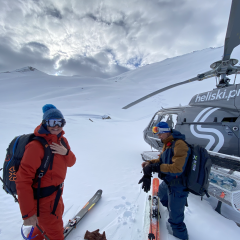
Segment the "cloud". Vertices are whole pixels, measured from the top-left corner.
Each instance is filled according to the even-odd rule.
[[[46,45],[36,42],[30,42],[26,44],[26,47],[29,47],[40,52],[46,52],[44,53],[49,54],[50,50],[49,49]]]
[[[44,70],[51,74],[60,71],[66,75],[79,75],[108,77],[133,69],[171,57],[210,47],[218,47],[223,45],[227,26],[231,2],[223,0],[204,0],[200,2],[196,0],[153,0],[149,1],[143,0],[123,0],[119,1],[107,0],[98,1],[92,0],[85,1],[71,0],[51,0],[47,1],[39,0],[27,0],[23,1],[7,0],[0,0],[1,7],[0,12],[0,49],[0,71],[8,70],[25,63],[32,65],[40,70]]]
[[[93,77],[108,78],[122,73],[128,71],[128,69],[124,67],[114,64],[109,64],[109,58],[104,52],[96,54],[99,56],[89,57],[87,57],[79,56],[68,60],[64,59],[59,62],[59,66],[58,70],[64,75],[71,75],[88,76]]]
[[[46,11],[46,15],[49,15],[53,17],[57,18],[61,20],[63,17],[61,13],[58,9],[54,8],[46,8],[45,11]]]

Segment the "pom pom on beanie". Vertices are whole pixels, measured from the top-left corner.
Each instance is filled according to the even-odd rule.
[[[42,107],[43,112],[44,114],[47,110],[52,109],[58,109],[53,105],[51,104],[47,104]]]
[[[43,120],[55,119],[64,118],[62,114],[54,105],[50,104],[47,104],[42,107],[43,115]]]

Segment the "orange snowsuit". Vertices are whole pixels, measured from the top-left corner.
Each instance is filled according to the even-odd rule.
[[[44,156],[44,150],[42,144],[36,140],[34,140],[25,147],[25,150],[17,175],[16,185],[19,203],[23,219],[27,219],[37,213],[37,200],[34,200],[32,184],[33,184],[33,180]],[[64,182],[67,170],[67,167],[70,167],[74,165],[76,161],[76,157],[70,149],[67,139],[63,137],[64,131],[59,134],[60,136],[49,134],[43,134],[39,133],[40,128],[44,128],[40,125],[33,131],[36,136],[44,137],[49,144],[56,143],[59,145],[62,137],[69,151],[67,155],[54,154],[52,170],[48,169],[46,173],[42,178],[41,183],[41,188],[52,186],[57,186]],[[51,195],[44,198],[40,198],[38,224],[51,240],[64,240],[63,232],[64,231],[62,217],[64,210],[64,206],[62,196],[59,200],[55,215],[51,214],[57,191],[56,191]],[[36,240],[44,239],[39,230],[35,227],[33,236],[38,235],[35,239]],[[37,189],[38,182],[33,187]]]

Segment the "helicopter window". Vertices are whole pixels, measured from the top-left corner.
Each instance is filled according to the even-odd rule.
[[[156,125],[156,123],[160,122],[161,116],[160,112],[159,114],[158,112],[154,117],[150,125],[150,129],[151,128]]]
[[[223,118],[222,122],[235,122],[237,119],[237,117],[226,117],[228,118]]]
[[[164,116],[163,114],[160,121],[164,121],[167,122],[170,128],[174,129],[177,123],[178,117],[178,115],[176,114],[165,114]]]

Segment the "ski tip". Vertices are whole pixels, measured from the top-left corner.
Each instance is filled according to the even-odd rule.
[[[95,193],[103,195],[102,194],[103,191],[100,189]]]

